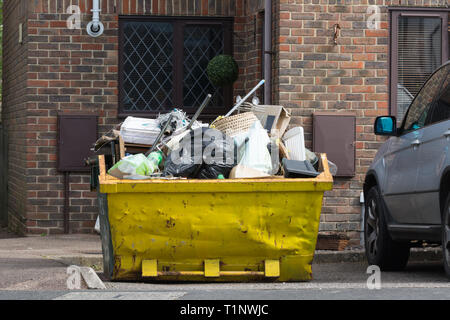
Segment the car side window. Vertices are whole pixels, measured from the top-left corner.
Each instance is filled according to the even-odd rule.
[[[443,87],[439,95],[437,100],[436,100],[430,113],[431,113],[429,118],[427,121],[426,125],[431,124],[450,119],[450,71],[449,71],[444,82]]]
[[[442,87],[443,83],[446,78],[448,71],[448,66],[447,66],[440,69],[435,73],[431,77],[422,88],[410,106],[403,126],[403,131],[406,132],[413,131],[422,128],[429,121],[427,121],[430,117],[431,113],[430,112],[434,102]]]
[[[433,109],[432,109],[430,118],[427,122],[427,125],[450,119],[450,85],[447,85],[446,89],[441,95],[434,105],[433,104]]]

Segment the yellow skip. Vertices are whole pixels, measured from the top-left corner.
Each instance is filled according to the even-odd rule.
[[[175,180],[170,181],[152,180],[119,180],[106,174],[104,159],[100,158],[100,192],[107,194],[108,211],[114,260],[113,280],[137,280],[147,276],[154,280],[199,281],[257,281],[267,279],[271,281],[305,281],[312,278],[311,268],[317,237],[324,191],[331,190],[333,180],[328,168],[326,156],[321,155],[321,174],[315,179]]]

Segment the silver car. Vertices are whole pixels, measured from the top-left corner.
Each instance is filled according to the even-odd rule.
[[[364,229],[366,255],[369,264],[379,266],[381,270],[401,270],[407,265],[411,245],[423,242],[442,244],[445,273],[450,277],[450,102],[450,61],[435,71],[423,86],[412,102],[399,129],[395,117],[385,116],[376,118],[374,130],[377,135],[391,136],[380,148],[365,178],[364,189],[365,208]]]

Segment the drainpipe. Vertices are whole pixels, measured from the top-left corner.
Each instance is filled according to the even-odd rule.
[[[98,37],[102,35],[104,31],[104,26],[100,20],[100,11],[101,13],[100,4],[100,0],[92,0],[93,2],[93,9],[91,10],[93,13],[92,21],[87,25],[87,32],[90,36],[94,37]]]
[[[264,104],[268,105],[272,104],[272,42],[272,0],[265,0],[265,23],[264,36],[265,34],[264,43],[264,76],[265,80],[264,95]]]

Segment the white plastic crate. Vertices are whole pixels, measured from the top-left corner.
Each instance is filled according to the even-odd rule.
[[[283,137],[283,141],[288,151],[291,160],[297,160],[302,161],[306,160],[305,146],[304,137],[304,131],[302,127],[296,127],[286,132]]]
[[[152,145],[155,141],[159,134],[161,130],[156,119],[137,118],[129,116],[131,117],[127,117],[121,127],[120,133],[125,143]]]

